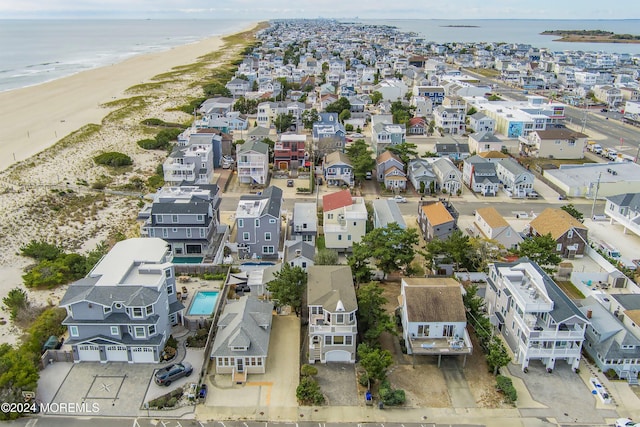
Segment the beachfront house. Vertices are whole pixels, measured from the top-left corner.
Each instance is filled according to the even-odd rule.
[[[546,273],[535,263],[525,258],[509,263],[495,263],[490,265],[485,299],[486,307],[492,323],[502,335],[514,355],[514,363],[521,365],[521,370],[526,371],[529,365],[535,361],[540,361],[550,373],[558,360],[566,360],[573,370],[579,368],[582,346],[589,320]]]
[[[192,184],[210,184],[212,179],[214,168],[213,139],[213,134],[201,134],[193,133],[188,136],[188,141],[185,146],[177,145],[163,163],[163,175],[165,183],[172,186],[178,186],[183,183]]]
[[[166,241],[174,259],[198,258],[217,263],[221,262],[223,257],[223,241],[229,227],[220,223],[220,204],[219,189],[216,184],[195,186],[163,187],[154,194],[154,199],[151,205],[146,205],[138,217],[145,220],[141,227],[141,237],[159,237]]]
[[[309,335],[309,364],[330,362],[355,363],[356,357],[357,325],[356,313],[358,308],[351,270],[349,266],[313,266],[308,269],[307,296]]]
[[[215,361],[215,374],[231,374],[231,380],[233,384],[245,383],[249,374],[262,374],[266,372],[268,353],[272,322],[273,302],[259,299],[252,295],[250,296],[242,296],[237,299],[228,299],[217,323],[217,330],[209,359]]]
[[[238,253],[241,258],[256,258],[277,259],[280,246],[282,205],[282,188],[271,186],[263,190],[261,194],[241,196],[236,211],[235,219],[236,225],[236,242],[238,246]]]
[[[470,337],[466,328],[467,319],[462,297],[462,291],[460,283],[451,278],[402,278],[401,285],[401,318],[403,334],[403,338],[407,348],[407,354],[417,355],[438,356],[438,367],[443,355],[448,356],[464,355],[463,368],[467,355],[472,353],[473,348]]]
[[[68,312],[62,324],[67,327],[69,337],[65,344],[71,346],[74,362],[102,362],[159,363],[167,339],[171,333],[171,327],[181,322],[184,306],[177,298],[175,275],[170,252],[166,242],[159,238],[135,238],[118,242],[96,265],[87,276],[71,284],[59,304]]]
[[[625,193],[606,197],[606,204],[604,213],[610,218],[612,223],[614,222],[624,226],[624,232],[631,230],[635,235],[640,235],[640,193]]]

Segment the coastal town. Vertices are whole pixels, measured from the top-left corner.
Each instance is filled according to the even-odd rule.
[[[494,426],[631,425],[640,417],[640,273],[640,164],[640,55],[574,51],[557,52],[528,45],[486,42],[438,44],[391,27],[321,19],[262,22],[207,67],[185,66],[130,89],[127,101],[112,101],[113,138],[94,137],[102,131],[85,129],[53,150],[10,166],[0,177],[4,214],[2,267],[14,268],[12,287],[3,292],[3,338],[4,375],[14,379],[1,385],[15,418],[98,417],[132,419],[141,426],[154,420],[170,427],[190,419],[204,426],[222,422],[337,423]],[[152,91],[165,84],[184,91],[186,107]],[[202,70],[220,79],[194,83],[179,73]],[[57,158],[69,160],[65,171],[42,167]],[[27,222],[27,216],[44,223],[41,229]]]

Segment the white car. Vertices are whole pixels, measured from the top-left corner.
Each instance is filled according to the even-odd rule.
[[[397,195],[390,198],[388,199],[391,200],[392,200],[398,203],[407,203],[407,199],[405,197],[398,195]]]
[[[628,418],[618,418],[615,423],[615,427],[629,427],[638,426],[639,424],[635,422]]]

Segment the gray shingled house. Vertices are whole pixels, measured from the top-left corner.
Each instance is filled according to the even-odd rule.
[[[171,333],[171,326],[177,324],[181,318],[184,307],[176,297],[175,275],[170,253],[166,242],[158,238],[135,238],[119,242],[100,261],[86,277],[71,284],[60,303],[61,307],[66,309],[68,315],[62,323],[68,328],[70,339],[65,343],[72,346],[74,362],[89,361],[110,362],[149,363],[159,362],[165,342]]]
[[[280,243],[281,229],[281,219],[282,191],[279,187],[270,186],[258,195],[245,195],[241,196],[236,212],[236,227],[237,231],[236,240],[238,247],[239,255],[248,258],[258,257],[277,260]]]

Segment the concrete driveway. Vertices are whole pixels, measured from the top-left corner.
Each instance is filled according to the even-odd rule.
[[[330,406],[357,406],[361,403],[359,399],[357,390],[355,364],[338,363],[322,364],[319,363],[314,365],[319,370],[316,378],[323,394],[326,396],[326,404]]]

